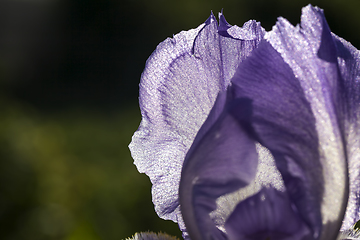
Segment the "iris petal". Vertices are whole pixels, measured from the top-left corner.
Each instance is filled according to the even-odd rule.
[[[315,126],[315,120],[312,111],[299,82],[288,65],[283,60],[279,53],[275,51],[268,42],[263,41],[250,57],[240,65],[232,81],[236,97],[245,97],[253,100],[253,117],[252,124],[257,135],[257,141],[270,150],[275,159],[276,165],[282,176],[286,189],[291,201],[297,206],[302,217],[311,227],[315,238],[320,235],[322,225],[320,211],[323,194],[323,174],[318,149],[318,138]]]
[[[226,239],[221,231],[218,230],[209,215],[216,207],[216,199],[222,195],[236,190],[249,184],[255,177],[257,166],[257,155],[255,143],[248,133],[252,131],[251,126],[249,125],[251,114],[251,102],[247,99],[238,99],[227,106],[212,127],[204,134],[200,133],[206,129],[201,129],[198,136],[204,136],[199,140],[194,142],[185,159],[180,184],[180,201],[182,214],[188,231],[192,239]],[[241,110],[241,120],[238,118]],[[236,111],[237,117],[232,116]]]
[[[214,103],[219,91],[225,90],[239,63],[246,58],[257,45],[264,35],[264,31],[258,23],[251,21],[242,28],[237,27],[231,28],[233,32],[238,33],[236,38],[225,37],[219,34],[216,18],[212,14],[206,22],[195,29],[182,32],[166,40],[160,44],[148,60],[140,81],[140,107],[142,115],[142,121],[129,146],[135,164],[140,172],[147,173],[153,185],[152,194],[156,212],[160,217],[178,222],[181,229],[186,234],[180,211],[178,200],[178,192],[181,170],[185,155],[189,149],[198,131],[207,117]]]
[[[342,78],[342,82],[343,90],[341,98],[344,110],[344,126],[345,138],[348,161],[349,177],[350,193],[346,212],[342,227],[342,230],[347,230],[352,228],[357,221],[360,220],[360,51],[358,50],[348,42],[341,38],[333,34],[333,38],[335,42],[338,56],[338,65]]]
[[[283,238],[292,233],[299,237],[304,235],[306,239],[336,239],[345,211],[345,219],[341,229],[348,230],[360,217],[360,52],[344,40],[331,33],[322,11],[309,5],[303,11],[300,25],[295,27],[281,17],[271,32],[267,32],[263,41],[264,31],[256,21],[249,21],[241,28],[228,24],[221,12],[218,27],[214,15],[196,29],[180,33],[160,44],[147,62],[140,84],[140,106],[143,119],[129,146],[139,171],[147,174],[153,184],[152,193],[156,211],[160,217],[178,222],[184,237],[188,238],[179,206],[179,185],[181,168],[180,200],[182,213],[191,236],[195,239],[217,238],[238,237],[246,231],[245,227],[232,231],[240,215],[246,213],[265,222],[260,228],[272,233],[277,231],[282,219],[278,218],[273,224],[257,211],[243,208],[252,201],[258,201],[262,193],[269,197],[260,207],[276,215],[281,212],[292,219]],[[231,202],[230,211],[224,211],[223,202]],[[271,169],[269,175],[259,174],[264,168]],[[280,201],[292,208],[279,209]],[[257,228],[248,226],[247,230],[256,232]],[[347,210],[346,204],[351,186]]]
[[[317,239],[321,232],[321,203],[323,195],[323,173],[318,151],[318,139],[315,127],[315,119],[310,106],[298,81],[290,68],[268,42],[262,41],[259,46],[245,61],[240,64],[227,92],[228,99],[223,112],[207,134],[203,134],[201,128],[185,160],[180,185],[180,198],[182,206],[182,212],[191,237],[196,236],[195,239],[200,239],[198,235],[209,233],[220,238],[221,234],[217,230],[213,221],[214,215],[210,217],[210,213],[216,209],[215,201],[218,197],[244,187],[253,181],[266,182],[262,179],[274,177],[265,175],[255,179],[255,173],[241,161],[248,161],[257,165],[257,159],[252,158],[247,159],[244,154],[257,150],[249,147],[252,141],[253,147],[258,142],[269,149],[275,160],[276,166],[281,173],[289,200],[299,211],[299,217],[310,230],[310,239]],[[219,148],[224,149],[223,145],[218,143],[216,138],[210,137],[217,131],[215,126],[223,124],[224,115],[231,115],[242,127],[243,131],[239,131],[235,126],[226,122],[226,128],[233,128],[232,132],[227,130],[228,137],[231,142],[226,142],[233,152],[232,156],[235,160],[230,164],[226,155],[213,154],[217,161],[216,165],[211,163],[216,161],[207,157],[205,148],[200,146],[205,143],[215,149]],[[205,178],[201,173],[209,171],[215,173],[217,167],[221,176],[227,172],[237,171],[237,175],[231,174],[227,175],[227,182],[237,181],[237,177],[250,172],[253,179],[236,185],[222,185],[223,181],[214,174],[213,178],[204,180],[199,184],[196,180]],[[247,145],[240,140],[234,140],[230,134],[237,134],[236,138],[249,140]],[[198,202],[207,207],[204,212]],[[222,191],[215,190],[218,186],[222,186]],[[208,239],[207,235],[202,235],[201,239]],[[244,104],[244,99],[248,100],[249,104]],[[199,136],[203,137],[201,141],[197,140]],[[208,125],[206,120],[204,125]],[[205,193],[203,189],[208,189]]]
[[[339,67],[338,61],[342,61],[338,54],[342,52],[330,31],[322,11],[315,7],[309,6],[303,9],[300,26],[294,27],[284,19],[280,19],[274,28],[265,37],[278,52],[294,73],[299,81],[316,119],[316,130],[319,136],[319,145],[320,161],[323,168],[324,184],[324,192],[321,209],[323,229],[322,239],[332,239],[341,225],[341,220],[344,213],[348,196],[348,162],[355,166],[353,158],[349,152],[348,148],[358,148],[359,143],[349,141],[349,135],[347,111],[349,107],[346,102],[350,99],[344,93],[360,88],[353,80],[347,81],[346,75],[351,73],[344,74],[343,67]],[[359,171],[350,169],[354,174],[350,174],[351,179],[350,185],[359,184]],[[358,205],[359,197],[353,197],[353,206]],[[357,67],[353,65],[354,75],[358,77],[358,63]],[[354,63],[359,61],[355,60],[350,62]],[[359,162],[359,157],[354,161]],[[359,131],[355,135],[359,136]]]
[[[230,240],[234,239],[251,240],[265,240],[269,239],[284,240],[301,240],[308,236],[310,232],[309,228],[302,220],[298,213],[296,208],[290,201],[286,192],[281,192],[271,188],[263,188],[261,191],[254,195],[239,203],[226,222],[225,226]]]

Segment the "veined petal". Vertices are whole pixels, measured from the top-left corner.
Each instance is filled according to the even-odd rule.
[[[344,107],[344,127],[346,147],[348,161],[350,193],[344,221],[341,229],[345,231],[352,228],[356,222],[360,220],[360,52],[348,42],[341,38],[333,34],[333,38],[335,42],[337,51],[339,71],[340,71],[342,78],[343,94],[341,98]]]
[[[323,10],[310,6],[303,9],[300,26],[293,27],[289,22],[284,19],[280,18],[272,31],[268,33],[265,37],[270,43],[281,55],[284,60],[290,67],[300,84],[305,94],[306,100],[310,103],[315,119],[315,125],[319,140],[318,150],[319,152],[319,159],[322,169],[319,173],[323,178],[323,187],[322,198],[317,200],[321,202],[321,212],[322,224],[321,239],[335,239],[342,222],[348,196],[348,171],[347,160],[345,124],[346,120],[344,115],[345,111],[345,106],[343,100],[343,77],[339,71],[337,55],[337,48],[322,11]]]
[[[225,239],[224,222],[219,226],[215,220],[223,212],[215,213],[218,206],[214,203],[222,196],[240,189],[238,201],[243,200],[256,193],[256,189],[260,184],[277,184],[270,181],[277,178],[277,173],[269,171],[267,174],[257,175],[253,165],[257,166],[257,150],[255,144],[259,143],[269,149],[275,160],[277,169],[281,172],[282,179],[289,199],[298,210],[295,214],[288,215],[294,217],[294,223],[299,221],[305,230],[301,232],[309,239],[317,239],[321,232],[321,202],[323,190],[323,182],[322,169],[318,151],[318,139],[315,127],[315,119],[300,84],[290,68],[268,42],[262,41],[249,57],[240,64],[227,92],[227,102],[223,108],[223,112],[207,133],[203,134],[206,128],[201,128],[185,159],[180,186],[180,201],[184,218],[191,238],[196,239],[210,239],[209,234],[216,239]],[[228,137],[220,141],[212,136],[220,132],[220,128],[226,133],[218,135]],[[249,185],[255,187],[253,191],[242,191]],[[212,111],[203,126],[212,119]],[[204,176],[203,172],[212,172],[211,179],[208,175]],[[271,158],[267,158],[263,165],[271,163]],[[250,174],[246,181],[241,177],[246,174]],[[218,108],[218,100],[214,106]],[[220,216],[226,219],[230,216]],[[230,174],[235,170],[237,174]],[[235,127],[237,122],[240,128]],[[218,99],[223,99],[220,94]],[[248,104],[243,104],[246,99]],[[229,153],[223,150],[228,149]]]
[[[251,125],[254,129],[254,134],[250,137],[269,150],[276,164],[276,168],[280,171],[286,193],[290,201],[298,210],[295,215],[288,215],[301,220],[302,225],[307,227],[307,239],[316,239],[320,236],[322,227],[321,216],[321,204],[323,195],[324,179],[318,148],[319,142],[318,136],[316,131],[315,118],[310,105],[306,98],[301,86],[290,67],[284,62],[281,56],[267,41],[263,40],[247,59],[240,64],[233,79],[231,88],[235,99],[240,98],[252,99],[252,116]],[[266,183],[267,178],[274,179],[272,175],[266,174],[256,176],[254,182]],[[240,194],[255,194],[248,191]],[[248,195],[240,199],[245,199],[252,196]]]
[[[196,134],[207,117],[219,92],[226,89],[239,63],[245,59],[258,44],[265,32],[258,23],[252,21],[243,28],[236,27],[232,31],[239,33],[234,37],[227,37],[218,33],[218,27],[215,18],[212,14],[204,24],[195,29],[177,34],[172,39],[168,39],[160,44],[148,60],[141,78],[140,89],[140,105],[142,116],[142,121],[129,146],[136,165],[139,171],[148,174],[153,185],[152,194],[156,212],[160,217],[178,222],[181,230],[185,230],[181,217],[178,199],[178,193],[181,169],[186,154],[194,140]],[[247,39],[242,39],[243,35]]]
[[[282,17],[263,40],[264,31],[256,21],[249,21],[241,28],[228,24],[221,12],[218,25],[213,15],[202,25],[196,29],[180,33],[160,44],[147,62],[140,84],[140,106],[143,119],[129,146],[138,170],[147,174],[153,184],[152,193],[156,211],[160,217],[178,222],[184,238],[188,238],[179,205],[192,239],[218,239],[237,238],[250,239],[269,236],[290,240],[293,233],[294,239],[319,240],[337,239],[341,225],[343,230],[349,229],[360,218],[360,52],[350,44],[330,32],[322,10],[310,5],[303,9],[300,25],[295,27]],[[248,208],[254,202],[262,205],[258,208]],[[286,224],[277,214],[286,215]],[[279,229],[282,224],[290,228],[283,231]],[[276,215],[274,221],[270,222],[270,214]],[[267,234],[255,235],[263,229]],[[244,225],[236,230],[237,222]],[[263,221],[257,226],[253,226],[256,221]]]
[[[218,197],[231,192],[248,185],[255,177],[257,166],[257,154],[254,140],[249,132],[253,132],[250,123],[252,115],[251,102],[248,98],[232,100],[228,95],[228,101],[222,113],[209,130],[202,127],[186,157],[182,171],[180,186],[180,201],[182,214],[188,231],[192,239],[226,239],[224,232],[220,231],[214,223],[210,215],[211,212],[216,209],[216,201]],[[218,98],[214,106],[217,106],[220,98]],[[201,133],[206,130],[205,134]]]
[[[279,240],[301,240],[306,239],[310,231],[308,226],[302,221],[300,216],[297,211],[296,207],[292,204],[286,192],[281,192],[272,188],[263,188],[261,191],[254,195],[239,203],[227,220],[225,227],[230,240],[235,240],[239,239],[246,240],[274,239]]]

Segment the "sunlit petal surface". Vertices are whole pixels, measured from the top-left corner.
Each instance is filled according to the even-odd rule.
[[[323,224],[329,226],[329,230],[323,230],[327,233],[335,228],[331,223],[338,219],[343,207],[339,202],[346,201],[347,196],[346,192],[340,193],[347,189],[343,185],[349,175],[350,196],[343,228],[344,230],[352,227],[359,218],[359,182],[360,160],[359,125],[360,121],[359,114],[360,94],[359,69],[359,52],[350,44],[331,33],[325,19],[322,10],[308,6],[303,9],[301,25],[294,27],[284,19],[280,19],[273,31],[267,34],[266,38],[289,65],[299,80],[309,102],[316,119],[316,128],[319,135],[321,160],[324,167],[325,189],[322,206]],[[345,161],[347,160],[349,174],[343,172]]]
[[[143,118],[138,130],[134,135],[130,147],[134,161],[139,171],[147,174],[153,184],[152,193],[156,211],[160,217],[178,222],[182,231],[184,228],[178,203],[178,191],[181,171],[184,158],[194,139],[196,134],[208,115],[220,90],[225,90],[239,63],[247,57],[258,44],[265,32],[257,22],[249,21],[241,28],[227,24],[224,17],[220,16],[220,23],[222,34],[217,33],[218,23],[212,14],[206,22],[195,29],[177,34],[173,38],[169,38],[160,44],[147,61],[145,70],[142,75],[140,86],[140,106]]]
[[[195,29],[177,34],[161,43],[148,60],[140,82],[140,104],[142,121],[129,146],[138,170],[147,174],[153,184],[152,193],[156,211],[160,217],[178,222],[184,238],[201,239],[275,239],[279,240],[316,239],[325,240],[338,239],[341,228],[343,237],[355,237],[345,233],[360,219],[360,53],[352,45],[331,32],[321,9],[310,5],[303,8],[300,25],[293,26],[285,19],[279,18],[272,30],[266,33],[256,21],[248,21],[242,28],[230,25],[220,12],[219,25],[212,14],[205,23]]]

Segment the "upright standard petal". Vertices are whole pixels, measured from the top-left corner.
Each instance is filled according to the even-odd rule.
[[[349,43],[331,33],[322,11],[310,5],[303,9],[300,25],[295,27],[282,17],[263,40],[264,30],[254,21],[249,21],[241,28],[228,24],[223,15],[219,15],[219,27],[213,15],[202,25],[196,29],[180,33],[160,44],[147,62],[140,84],[140,106],[143,119],[129,147],[139,171],[147,174],[153,184],[152,193],[156,211],[160,217],[178,222],[184,237],[188,239],[187,230],[192,239],[235,239],[324,240],[337,239],[339,229],[347,230],[360,218],[360,52]]]
[[[357,50],[332,34],[320,9],[309,6],[303,9],[301,26],[294,27],[284,19],[280,19],[274,28],[244,62],[240,64],[227,91],[226,104],[222,93],[215,104],[216,112],[223,111],[220,115],[211,113],[198,133],[186,157],[183,169],[180,187],[180,201],[186,225],[193,239],[234,239],[266,239],[271,236],[280,239],[337,239],[344,215],[349,194],[348,184],[348,170],[350,174],[350,197],[347,213],[349,220],[353,225],[358,219],[359,209],[359,88],[359,54]],[[258,175],[253,172],[253,167],[258,165],[258,172],[263,164],[270,163],[275,160],[276,169],[281,173],[280,186],[273,183],[278,180],[276,171],[269,175]],[[239,146],[229,145],[235,151],[221,155],[225,151],[227,138],[217,139],[217,134],[221,136],[226,135],[229,139],[238,138]],[[249,100],[252,111],[246,122],[248,127],[244,126],[244,112],[249,106],[240,105],[234,107],[240,98]],[[269,152],[265,153],[266,161],[262,163],[256,159],[254,144],[267,148]],[[232,210],[225,212],[223,203]],[[254,209],[249,207],[255,203],[260,205]],[[246,182],[242,175],[249,174]],[[229,112],[229,107],[238,110]],[[223,163],[222,169],[217,167]],[[273,214],[273,220],[268,214]]]
[[[322,223],[320,210],[323,187],[322,167],[319,159],[318,146],[318,139],[315,127],[315,119],[300,84],[290,68],[268,42],[262,41],[247,59],[240,64],[227,92],[227,100],[223,112],[207,133],[203,134],[201,128],[194,142],[185,159],[180,186],[180,200],[182,212],[191,238],[196,239],[210,239],[209,234],[219,239],[226,239],[225,234],[233,232],[235,225],[231,219],[238,219],[242,217],[232,215],[243,213],[244,205],[241,200],[249,198],[259,190],[257,186],[269,183],[266,179],[275,180],[271,174],[257,175],[255,170],[258,165],[256,144],[260,144],[270,150],[284,184],[283,194],[269,194],[270,202],[281,200],[288,204],[287,209],[296,209],[295,212],[286,211],[291,218],[287,221],[299,224],[300,228],[290,228],[284,231],[283,239],[291,239],[291,236],[307,237],[307,239],[317,239],[321,232]],[[228,222],[218,225],[214,219],[218,217],[213,212],[219,207],[215,204],[218,198],[238,190],[239,198],[232,208],[234,212],[223,218]],[[252,232],[256,237],[256,231],[265,233],[264,238],[274,235],[280,225],[280,220],[276,229],[266,225],[255,225]],[[262,208],[257,208],[249,214],[258,215],[261,209],[276,211],[269,204]],[[240,224],[246,224],[249,219],[244,218]],[[248,233],[238,233],[232,236],[241,236]],[[203,175],[208,171],[214,173],[210,175]],[[253,190],[248,191],[247,186],[252,186]],[[243,239],[253,239],[250,235]],[[223,138],[214,138],[217,134]],[[198,135],[203,139],[198,141]],[[228,183],[224,188],[223,183]],[[208,124],[206,119],[204,126]],[[234,170],[237,174],[231,174]],[[220,186],[222,191],[217,190]],[[242,177],[246,174],[247,178]]]
[[[255,177],[257,166],[257,154],[254,140],[251,135],[246,133],[252,130],[250,125],[251,111],[251,102],[247,99],[238,99],[234,102],[231,96],[227,96],[229,102],[225,104],[222,112],[210,128],[207,128],[208,122],[214,120],[211,117],[214,111],[211,111],[210,116],[206,121],[197,136],[186,157],[182,171],[180,186],[180,201],[181,209],[185,223],[191,239],[226,239],[224,233],[220,231],[214,223],[210,213],[216,209],[216,199],[225,194],[236,190],[249,184]],[[222,105],[222,93],[217,99],[214,110]],[[241,111],[241,120],[236,119],[234,115],[237,111]]]
[[[315,117],[298,80],[291,69],[283,60],[279,53],[267,42],[263,41],[250,57],[240,65],[232,81],[236,97],[253,99],[253,118],[252,125],[256,134],[256,140],[270,151],[274,158],[277,168],[281,174],[289,201],[292,207],[297,209],[295,215],[288,215],[299,219],[307,229],[308,239],[318,239],[322,231],[321,214],[321,205],[324,183],[322,172],[323,168],[321,164],[318,148],[319,144],[318,137],[315,126]],[[292,232],[294,239],[297,234]],[[272,230],[268,229],[270,235]],[[288,239],[284,237],[279,239]]]
[[[291,68],[299,80],[301,85],[305,92],[306,98],[310,103],[316,119],[316,128],[319,135],[320,145],[320,153],[325,181],[324,195],[322,205],[322,219],[324,227],[324,239],[326,239],[326,234],[336,230],[341,223],[340,217],[344,210],[348,196],[348,185],[350,185],[350,195],[344,223],[342,229],[345,230],[354,225],[359,218],[360,187],[360,155],[359,106],[360,102],[359,63],[359,52],[350,44],[331,33],[325,19],[322,10],[309,6],[303,9],[301,25],[294,27],[282,18],[269,34],[265,37],[281,55]]]
[[[350,193],[346,212],[342,227],[344,231],[352,229],[355,223],[360,220],[360,52],[348,42],[341,38],[333,34],[333,38],[335,42],[338,56],[338,65],[340,73],[342,77],[342,83],[343,93],[341,97],[344,110],[344,127],[346,147],[348,161]]]
[[[308,228],[296,210],[291,204],[289,197],[285,192],[281,192],[271,188],[264,188],[258,193],[248,198],[237,205],[237,206],[226,222],[226,229],[230,239],[255,240],[265,239],[288,240],[299,240],[308,239],[309,232]]]
[[[226,23],[226,27],[219,32],[216,19],[212,14],[207,21],[196,29],[180,33],[166,40],[160,44],[148,60],[141,78],[140,89],[140,105],[142,116],[142,121],[129,146],[136,165],[139,171],[148,174],[153,185],[152,192],[155,209],[160,217],[178,222],[181,230],[185,231],[179,207],[178,192],[181,169],[186,153],[189,149],[199,129],[208,115],[219,92],[226,89],[239,63],[245,59],[258,44],[263,37],[264,31],[256,21],[250,21],[242,28],[228,25],[222,15],[221,20],[221,27]]]

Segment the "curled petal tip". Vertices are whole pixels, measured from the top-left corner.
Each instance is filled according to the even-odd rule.
[[[232,26],[232,25],[229,24],[226,20],[223,14],[223,10],[221,10],[221,11],[218,16],[219,16],[219,26],[218,31],[220,32],[224,32]]]
[[[214,15],[212,10],[211,9],[211,13],[209,17],[205,22],[206,25],[208,25],[214,22],[214,21],[217,22],[216,19],[216,17]]]

